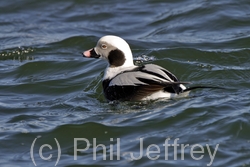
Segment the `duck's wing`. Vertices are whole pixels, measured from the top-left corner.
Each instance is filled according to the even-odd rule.
[[[175,93],[177,94],[181,92],[180,84],[183,84],[187,82],[179,82],[177,78],[171,73],[165,69],[159,66],[151,64],[147,64],[149,65],[142,66],[129,71],[123,71],[125,72],[119,74],[109,81],[108,85],[105,89],[104,87],[105,96],[110,100],[122,100],[120,99],[129,100],[139,100],[156,92],[161,90],[165,90],[166,91],[170,90],[172,91],[168,93]]]

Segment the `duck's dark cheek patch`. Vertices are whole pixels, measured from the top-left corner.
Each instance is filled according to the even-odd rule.
[[[126,59],[125,60],[125,56],[124,54],[121,50],[117,49],[110,51],[108,58],[110,66],[112,67],[116,67],[121,66],[123,65]]]

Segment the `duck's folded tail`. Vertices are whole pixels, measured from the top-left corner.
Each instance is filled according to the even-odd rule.
[[[185,92],[196,89],[205,89],[203,88],[208,89],[226,89],[222,87],[212,86],[195,86],[187,88],[184,90],[182,91]]]

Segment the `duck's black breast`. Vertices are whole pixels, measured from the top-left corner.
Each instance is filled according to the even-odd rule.
[[[139,86],[141,85],[121,85],[123,84],[118,85],[114,85],[110,86],[110,82],[119,75],[129,72],[132,72],[140,70],[141,67],[137,67],[133,69],[128,71],[124,71],[116,76],[110,79],[107,79],[103,80],[102,84],[103,88],[103,93],[104,91],[105,98],[111,101],[117,100],[126,101],[135,100],[139,100],[141,99],[136,99],[135,95],[137,94],[140,87]]]
[[[105,86],[105,82],[108,82],[104,80],[103,83],[103,89],[106,100],[107,99],[111,101],[117,100],[124,101],[137,100],[141,100],[139,99],[135,99],[135,94],[138,92],[139,88],[138,86],[127,86],[129,85],[122,86],[118,85],[110,86]]]

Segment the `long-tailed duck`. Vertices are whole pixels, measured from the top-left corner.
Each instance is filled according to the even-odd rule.
[[[188,91],[192,89],[184,87],[185,82],[180,82],[176,76],[167,70],[157,65],[153,64],[147,64],[142,66],[138,66],[134,65],[132,52],[127,42],[121,38],[117,36],[108,35],[99,39],[97,45],[93,48],[89,50],[83,52],[83,56],[89,58],[99,58],[107,60],[109,64],[105,71],[102,84],[105,97],[112,102],[114,100],[129,101],[152,100],[160,98],[170,98],[175,97],[188,92]]]

